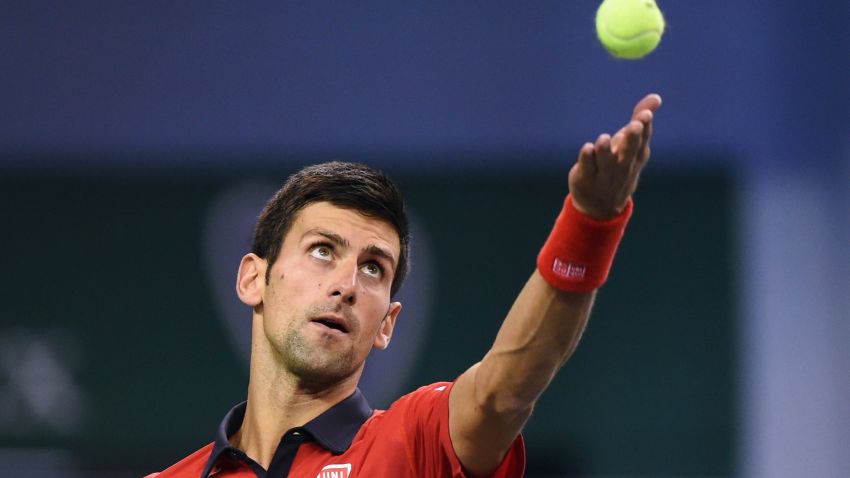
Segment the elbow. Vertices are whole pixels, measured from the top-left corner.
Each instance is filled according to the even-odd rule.
[[[543,388],[535,387],[523,380],[518,380],[509,373],[502,373],[489,371],[483,365],[476,375],[475,386],[475,396],[478,408],[488,415],[506,417],[526,417],[530,415]]]
[[[486,414],[491,416],[510,417],[529,417],[537,400],[533,399],[529,400],[524,397],[518,396],[514,394],[505,394],[493,394],[482,397],[479,401],[479,405]]]

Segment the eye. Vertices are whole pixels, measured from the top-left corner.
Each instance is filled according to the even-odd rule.
[[[310,255],[318,259],[328,261],[332,258],[332,249],[328,245],[324,244],[318,244],[311,247],[310,251]]]
[[[381,277],[383,270],[379,265],[373,262],[369,262],[362,266],[361,270],[368,275],[374,277]]]

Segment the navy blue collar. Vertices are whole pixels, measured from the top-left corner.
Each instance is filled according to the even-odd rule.
[[[323,447],[335,455],[340,455],[348,449],[357,433],[362,426],[371,415],[373,411],[360,390],[356,389],[354,393],[304,425],[287,431],[286,435],[303,433]],[[247,462],[257,471],[266,472],[242,452],[231,445],[228,438],[238,431],[242,424],[247,406],[247,402],[242,402],[231,409],[226,415],[219,426],[217,431],[213,448],[201,478],[207,478],[213,467],[225,453],[235,457],[240,457]],[[282,436],[281,444],[285,441]]]

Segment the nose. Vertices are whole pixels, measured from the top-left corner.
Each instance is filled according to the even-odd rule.
[[[357,299],[358,273],[358,266],[355,261],[346,261],[340,263],[333,271],[328,291],[329,295],[333,297],[338,297],[344,302],[351,306],[355,304]]]

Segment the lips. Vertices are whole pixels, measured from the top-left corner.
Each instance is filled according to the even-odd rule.
[[[313,318],[312,322],[319,324],[330,329],[338,330],[343,333],[349,333],[349,328],[345,320],[341,317],[333,315],[325,315],[314,319]]]

